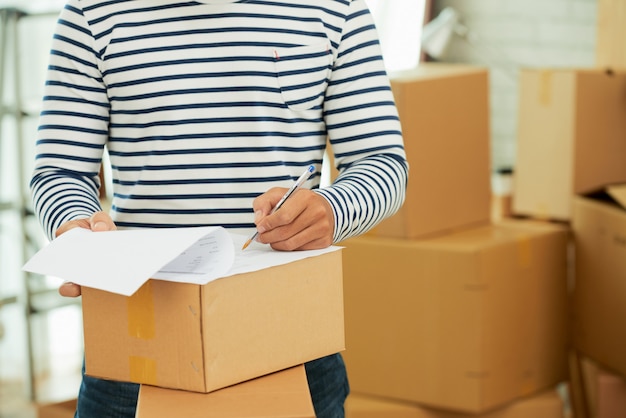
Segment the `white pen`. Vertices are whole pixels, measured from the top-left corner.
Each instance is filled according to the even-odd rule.
[[[292,194],[304,184],[304,182],[308,180],[311,175],[315,170],[314,165],[309,165],[305,171],[295,182],[291,187],[282,197],[279,201],[274,207],[270,213],[271,214],[277,211]],[[249,245],[256,237],[258,234],[257,230],[245,243],[242,248],[244,251]]]

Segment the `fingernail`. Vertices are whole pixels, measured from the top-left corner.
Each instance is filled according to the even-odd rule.
[[[100,222],[96,222],[93,227],[93,230],[107,230],[108,228],[106,223],[102,221],[98,221]]]
[[[266,228],[262,226],[257,226],[257,230],[259,234],[261,234],[265,232],[266,230]]]

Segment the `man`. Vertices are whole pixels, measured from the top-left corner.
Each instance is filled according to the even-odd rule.
[[[365,232],[398,209],[404,200],[408,171],[399,122],[374,25],[364,0],[213,0],[191,1],[155,0],[69,0],[59,19],[52,48],[38,136],[36,165],[31,184],[35,210],[50,240],[73,227],[106,230],[128,228],[161,228],[218,225],[246,235],[258,230],[257,241],[284,251],[321,248]],[[79,393],[77,418],[134,417],[138,385],[105,381],[85,376]],[[317,417],[343,417],[343,402],[348,393],[348,381],[341,356],[337,354],[305,364]],[[99,173],[106,145],[111,165],[113,196],[110,214],[103,212],[98,199]],[[320,169],[328,139],[339,174],[333,185],[320,188]],[[318,171],[277,212],[270,212],[293,181],[312,163]],[[68,282],[59,289],[64,296],[78,296],[81,288]]]

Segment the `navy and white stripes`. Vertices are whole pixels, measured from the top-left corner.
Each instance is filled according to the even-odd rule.
[[[273,186],[288,187],[307,165],[314,164],[319,171],[328,137],[341,175],[332,186],[319,189],[320,174],[312,177],[304,186],[315,189],[332,204],[336,217],[334,242],[362,233],[398,209],[404,198],[408,171],[397,113],[382,60],[373,22],[363,0],[199,1],[151,0],[70,0],[59,19],[52,48],[38,136],[36,165],[31,184],[35,209],[50,239],[64,221],[89,216],[100,208],[97,200],[98,174],[105,146],[111,162],[114,187],[112,217],[120,228],[220,225],[249,233],[253,226],[252,199]]]

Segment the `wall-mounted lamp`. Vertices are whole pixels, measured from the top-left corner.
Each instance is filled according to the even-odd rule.
[[[465,38],[469,31],[467,27],[459,22],[459,15],[457,11],[451,7],[446,7],[441,11],[439,15],[423,27],[421,41],[422,48],[424,52],[434,59],[439,59],[444,55],[454,35]]]
[[[446,7],[436,17],[423,27],[422,32],[421,41],[422,51],[435,60],[441,59],[445,54],[454,37],[457,37],[464,40],[480,55],[487,65],[492,65],[500,67],[510,75],[516,81],[518,76],[518,65],[499,49],[491,47],[478,42],[478,37],[469,27],[462,23],[458,12],[453,7]]]

